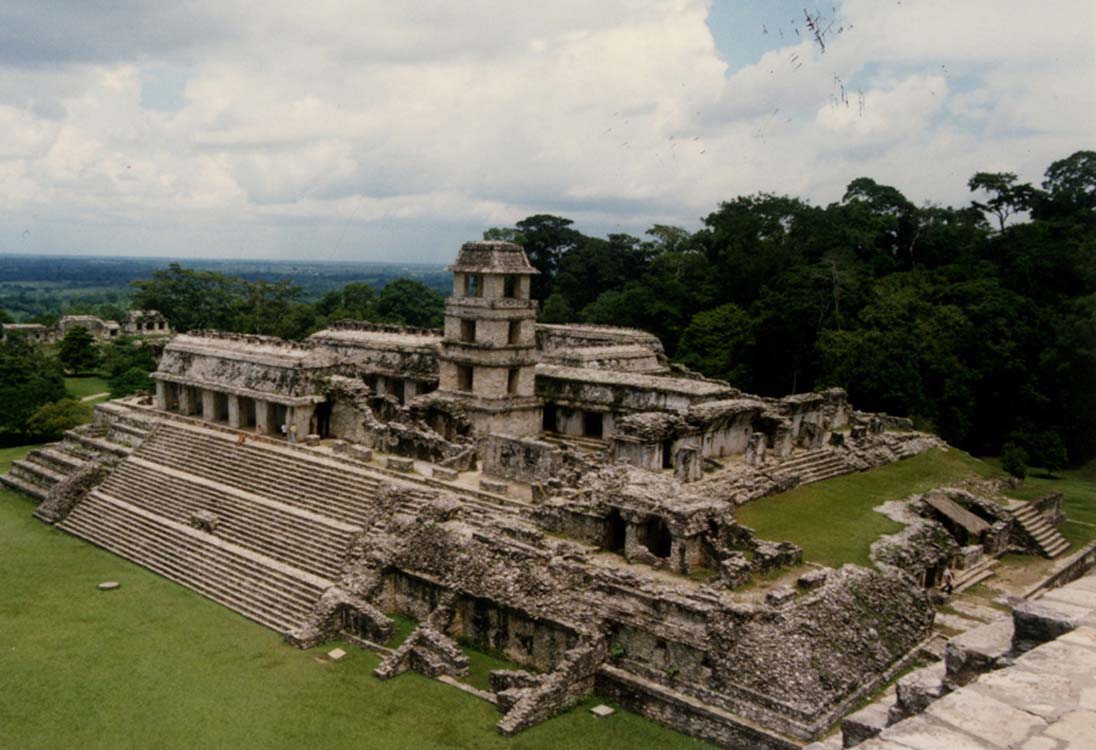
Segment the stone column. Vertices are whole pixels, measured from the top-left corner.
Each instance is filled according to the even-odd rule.
[[[627,523],[625,531],[625,542],[623,554],[627,561],[632,562],[637,555],[641,546],[639,539],[639,524],[628,519],[624,519]]]
[[[255,413],[256,425],[260,433],[265,434],[270,434],[271,430],[272,406],[269,402],[263,400],[255,399]]]
[[[291,407],[287,420],[289,425],[295,425],[297,429],[297,440],[298,444],[304,443],[305,439],[310,433],[311,419],[315,409],[313,404]]]
[[[239,397],[233,394],[228,394],[228,423],[230,427],[237,429],[241,427],[240,414],[240,408]]]
[[[206,421],[216,421],[216,393],[208,389],[202,389],[201,394],[202,407],[201,412],[202,418]]]
[[[184,415],[190,415],[192,411],[192,394],[193,392],[191,388],[180,384],[177,388],[179,412]]]
[[[155,384],[156,392],[156,398],[157,408],[163,411],[168,410],[168,399],[167,390],[168,384],[161,380],[157,380]]]

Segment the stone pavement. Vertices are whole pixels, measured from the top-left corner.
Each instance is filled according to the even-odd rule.
[[[924,712],[891,725],[875,737],[854,746],[860,750],[988,750],[1003,748],[1026,750],[1096,749],[1096,576],[1089,576],[1047,593],[1042,598],[1020,604],[1014,612],[1016,646],[1046,641],[1015,658],[1010,665],[987,673],[926,706]]]

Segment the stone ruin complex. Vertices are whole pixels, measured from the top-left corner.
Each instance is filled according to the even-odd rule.
[[[156,310],[131,310],[124,324],[90,315],[63,315],[55,326],[48,326],[38,323],[6,323],[2,325],[2,337],[20,336],[34,343],[54,343],[60,341],[72,328],[85,328],[98,342],[111,341],[123,335],[146,338],[153,337],[166,337],[171,335],[171,328],[165,316]]]
[[[957,559],[976,569],[983,557],[1020,544],[1054,555],[1057,541],[1035,518],[983,507],[959,490],[923,498],[913,531],[880,540],[873,552],[879,568],[805,566],[795,544],[762,538],[736,522],[736,506],[805,483],[893,462],[941,444],[904,420],[854,411],[840,388],[776,399],[754,396],[669,363],[657,338],[641,331],[599,326],[538,324],[529,291],[533,269],[519,245],[473,241],[459,251],[442,332],[344,320],[300,342],[196,330],[171,337],[154,374],[156,397],[132,397],[98,405],[95,424],[68,432],[64,442],[35,451],[0,480],[41,500],[36,516],[197,591],[306,646],[340,635],[382,654],[380,678],[414,669],[434,677],[456,677],[469,668],[455,638],[503,655],[522,669],[494,671],[487,699],[498,705],[500,731],[511,735],[566,708],[591,691],[685,732],[732,746],[795,748],[816,738],[909,664],[933,626],[934,607],[927,589]],[[753,585],[760,575],[802,565],[797,584],[758,594]],[[387,650],[395,613],[419,623],[402,645]]]

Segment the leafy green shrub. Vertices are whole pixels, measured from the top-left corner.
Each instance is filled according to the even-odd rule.
[[[1027,472],[1027,467],[1028,455],[1026,451],[1014,443],[1010,442],[1003,446],[1001,457],[1002,468],[1011,475],[1019,479],[1025,479]]]
[[[46,439],[59,439],[65,431],[79,425],[91,421],[93,414],[93,407],[89,404],[71,399],[62,399],[41,406],[30,418],[27,423],[27,433]]]

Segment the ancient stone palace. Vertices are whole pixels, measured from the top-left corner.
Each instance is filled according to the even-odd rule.
[[[737,507],[798,485],[899,460],[941,444],[901,419],[855,411],[840,389],[776,398],[756,397],[669,363],[657,338],[641,331],[603,326],[538,324],[529,284],[536,272],[519,245],[471,241],[456,257],[443,331],[342,321],[299,342],[210,331],[178,332],[166,345],[156,373],[156,393],[100,404],[95,423],[20,461],[5,482],[40,499],[38,517],[191,588],[306,646],[339,635],[382,654],[381,678],[414,669],[430,676],[456,676],[469,669],[457,638],[503,655],[521,668],[492,672],[489,699],[500,709],[499,730],[509,735],[552,716],[591,691],[688,733],[731,746],[795,748],[816,738],[908,665],[932,627],[934,608],[926,589],[963,555],[969,568],[1021,540],[1053,556],[1060,541],[1031,519],[986,507],[957,491],[924,498],[917,524],[877,545],[875,568],[803,566],[801,549],[786,541],[762,539],[735,520]],[[790,584],[758,593],[759,578],[795,565],[804,569]],[[397,613],[418,624],[398,648],[385,649]]]

